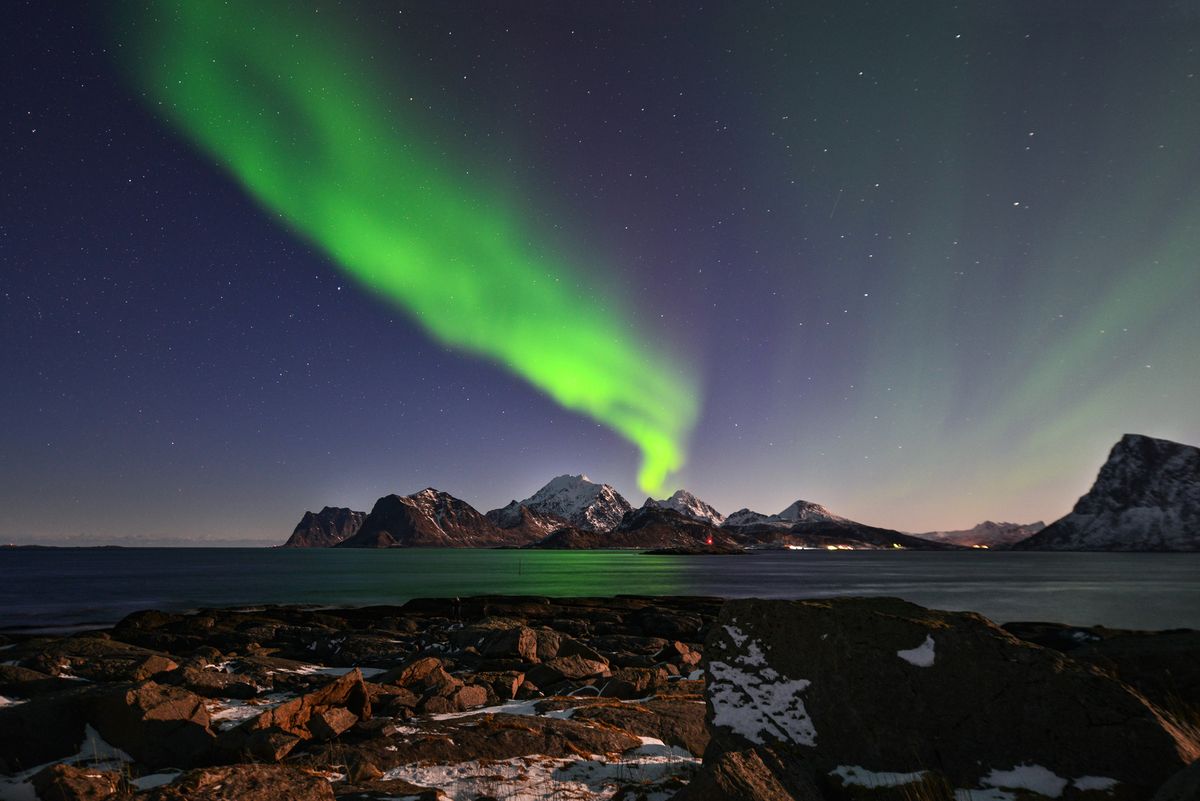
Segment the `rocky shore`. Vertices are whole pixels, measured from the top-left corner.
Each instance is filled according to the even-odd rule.
[[[403,606],[322,610],[287,607],[130,615],[111,629],[62,637],[28,637],[0,644],[0,799],[92,800],[258,799],[608,799],[654,801],[929,799],[941,801],[1023,801],[1030,798],[1192,800],[1200,785],[1200,634],[1190,631],[1145,633],[1022,622],[1000,627],[975,614],[933,611],[890,598],[777,601],[626,597],[595,599],[480,597],[413,601]]]

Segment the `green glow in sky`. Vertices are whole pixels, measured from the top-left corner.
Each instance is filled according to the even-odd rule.
[[[684,464],[687,437],[697,413],[693,378],[680,374],[679,362],[634,326],[582,265],[567,264],[540,245],[516,203],[493,188],[477,185],[447,157],[435,157],[416,127],[349,53],[354,48],[308,11],[261,2],[242,4],[234,11],[216,3],[196,1],[155,9],[129,21],[131,69],[154,108],[230,172],[258,202],[316,245],[357,281],[400,306],[437,340],[502,364],[567,408],[593,417],[636,445],[643,455],[638,481],[644,491],[660,494],[669,475]]]

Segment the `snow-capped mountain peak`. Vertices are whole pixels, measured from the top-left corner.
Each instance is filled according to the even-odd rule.
[[[777,520],[791,523],[800,522],[838,522],[845,521],[845,518],[832,514],[829,510],[818,504],[802,500],[797,500],[780,512],[772,517]]]
[[[777,514],[767,515],[745,508],[728,516],[723,523],[724,527],[736,527],[756,525],[763,525],[775,527],[790,527],[798,523],[821,523],[828,522],[847,523],[852,521],[832,513],[822,505],[802,500],[797,500]]]
[[[725,519],[714,507],[702,501],[690,492],[681,489],[672,494],[669,498],[662,500],[648,498],[644,506],[671,509],[691,518],[716,525],[720,525]]]
[[[543,515],[551,515],[562,519],[581,529],[596,531],[609,531],[618,524],[626,512],[631,510],[631,505],[609,485],[593,483],[584,475],[559,475],[520,504]]]
[[[738,527],[770,522],[771,516],[760,513],[747,508],[742,508],[726,517],[724,521],[723,525],[727,527]]]

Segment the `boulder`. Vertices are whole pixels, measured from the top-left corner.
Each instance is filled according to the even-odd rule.
[[[553,658],[559,654],[559,649],[563,635],[553,629],[544,627],[540,627],[533,632],[536,638],[537,656],[539,660],[548,660]]]
[[[374,678],[375,682],[381,684],[389,684],[418,691],[423,691],[433,686],[447,682],[451,678],[444,668],[442,661],[435,657],[423,657],[398,668],[386,672]]]
[[[233,765],[235,766],[206,768],[189,771],[171,783],[155,789],[145,796],[146,801],[278,801],[283,798],[289,801],[334,801],[335,797],[329,781],[296,768],[277,765]]]
[[[714,741],[710,756],[757,746],[760,758],[778,760],[772,771],[810,772],[830,789],[877,785],[880,776],[936,774],[958,791],[1024,791],[1032,799],[1105,787],[1111,798],[1146,799],[1169,777],[1200,755],[1200,743],[1129,686],[1096,669],[1018,639],[979,615],[935,611],[890,598],[846,598],[820,601],[728,601],[705,643],[708,718]]]
[[[31,782],[40,801],[103,801],[114,797],[123,791],[123,781],[119,773],[91,768],[80,768],[64,764],[50,765],[33,776]]]
[[[109,743],[125,751],[148,768],[193,767],[206,757],[216,739],[210,727],[209,713],[200,697],[184,689],[145,680],[131,686],[119,687],[95,699],[89,712],[89,719],[99,734]]]
[[[246,699],[255,697],[260,690],[258,684],[249,676],[228,673],[211,668],[203,668],[192,665],[185,666],[162,677],[163,682],[181,686],[201,696],[212,698]]]
[[[420,786],[398,779],[389,780],[383,779],[361,779],[335,785],[336,798],[348,801],[391,801],[401,799],[405,801],[449,801],[449,796],[439,790]],[[475,801],[486,801],[486,797],[480,797]]]
[[[607,664],[607,658],[594,649],[569,636],[561,636],[554,654],[541,657],[545,659],[552,658],[578,657],[595,662],[601,662]]]
[[[810,784],[805,788],[809,792],[790,792],[764,763],[754,749],[738,751],[725,751],[706,761],[702,769],[683,790],[676,794],[671,801],[823,801],[823,797],[815,787]]]
[[[101,637],[79,635],[49,642],[23,660],[25,666],[47,674],[75,676],[98,682],[139,681],[176,666],[176,662],[164,654],[147,649]]]
[[[1066,653],[1074,660],[1094,665],[1110,672],[1145,695],[1159,707],[1200,717],[1200,631],[1189,630],[1147,631],[1114,630],[1103,627],[1077,627],[1048,623],[1019,622],[1006,624],[1004,628],[1022,639]]]
[[[475,680],[489,687],[499,700],[510,700],[515,698],[525,678],[524,673],[517,671],[499,671],[497,672],[479,672],[475,674]]]
[[[411,763],[452,764],[468,760],[502,760],[534,755],[556,758],[595,754],[619,754],[642,745],[640,738],[623,730],[566,719],[497,713],[473,715],[445,720],[420,722],[417,729],[399,737],[380,738],[377,745],[359,747],[360,753],[385,771],[397,766]]]
[[[657,655],[657,659],[689,668],[695,667],[701,660],[701,654],[683,642],[676,640],[664,647]]]
[[[63,678],[20,666],[4,664],[0,666],[0,696],[25,698],[80,686],[78,681]]]
[[[565,680],[579,680],[609,675],[608,663],[595,661],[579,656],[557,657],[532,667],[526,672],[526,678],[539,687],[548,687]]]
[[[454,709],[458,711],[463,711],[484,706],[488,703],[488,695],[486,689],[479,685],[465,685],[448,697]]]
[[[1153,801],[1200,801],[1200,761],[1196,761],[1166,781],[1153,797]]]
[[[313,713],[307,725],[308,730],[312,733],[313,738],[319,740],[328,740],[336,738],[349,729],[359,721],[359,717],[345,707],[336,706],[322,708]]]
[[[137,681],[148,679],[162,673],[175,670],[178,666],[175,661],[161,654],[149,654],[145,658],[133,663],[128,672],[128,678]]]
[[[285,756],[300,741],[329,739],[336,736],[359,720],[365,720],[371,717],[369,694],[360,671],[355,669],[317,690],[285,702],[230,730],[222,733],[220,745],[223,750],[249,754],[258,759],[275,761]]]
[[[25,703],[0,707],[0,773],[15,773],[78,753],[84,737],[87,719],[86,706],[96,692],[96,687],[82,686],[33,698]]]
[[[640,668],[622,667],[612,672],[610,679],[601,686],[601,695],[629,700],[641,698],[654,693],[657,688],[666,684],[668,675],[665,670],[658,668]]]
[[[374,715],[404,716],[418,705],[421,698],[408,689],[387,685],[383,685],[366,682]]]
[[[527,627],[522,626],[496,632],[486,637],[479,646],[479,653],[485,657],[517,657],[526,662],[535,662],[538,658],[538,639],[534,632]]]
[[[628,704],[601,700],[576,708],[570,719],[582,722],[592,722],[614,727],[640,736],[658,739],[668,745],[681,747],[698,757],[704,754],[710,739],[705,720],[705,705],[698,699],[677,698],[673,699],[655,699],[639,704]]]

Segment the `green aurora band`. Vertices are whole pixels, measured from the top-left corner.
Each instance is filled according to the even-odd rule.
[[[643,457],[637,480],[644,491],[660,494],[669,475],[684,465],[687,437],[698,413],[694,378],[680,373],[679,359],[648,342],[581,273],[540,249],[501,193],[470,185],[445,159],[429,156],[409,121],[387,112],[386,96],[338,50],[337,35],[299,11],[264,2],[241,4],[234,13],[224,4],[197,1],[150,6],[121,21],[129,69],[157,111],[230,172],[253,198],[322,250],[354,279],[403,308],[437,340],[504,365],[568,409],[587,414],[638,446]]]

